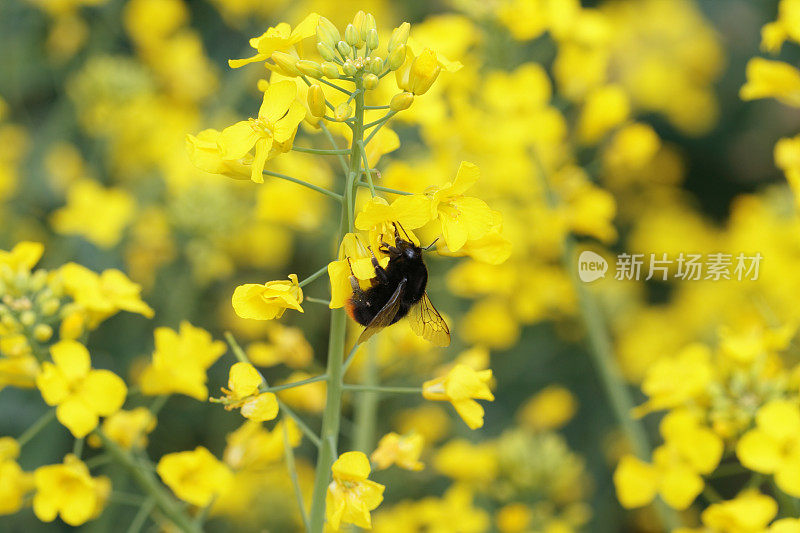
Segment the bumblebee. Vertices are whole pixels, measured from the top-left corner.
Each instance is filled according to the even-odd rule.
[[[450,332],[445,320],[432,304],[426,293],[428,274],[423,258],[423,250],[429,249],[433,244],[424,249],[416,245],[403,229],[406,238],[401,237],[398,228],[399,224],[394,224],[395,232],[395,244],[381,243],[379,250],[390,257],[386,269],[380,265],[371,248],[372,262],[376,275],[371,280],[371,287],[365,290],[361,288],[358,281],[354,275],[349,276],[354,295],[346,302],[346,309],[351,318],[365,327],[358,340],[359,344],[366,342],[375,333],[407,316],[412,330],[418,335],[438,346],[448,346],[450,342]]]

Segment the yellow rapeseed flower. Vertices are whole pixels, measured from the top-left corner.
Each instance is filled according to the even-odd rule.
[[[741,437],[736,447],[736,455],[744,466],[761,473],[774,474],[776,483],[781,490],[795,497],[800,497],[800,409],[796,402],[782,399],[777,399],[769,402],[760,408],[756,416],[756,426]]]
[[[41,243],[24,241],[16,244],[11,251],[0,250],[0,268],[8,268],[14,272],[21,270],[30,271],[38,262],[44,251],[44,247]]]
[[[217,401],[225,404],[225,410],[240,408],[242,416],[251,420],[260,421],[274,420],[278,413],[278,402],[274,393],[259,393],[259,388],[263,382],[262,376],[251,364],[244,362],[238,362],[232,366],[229,373],[228,388],[221,391],[227,395]]]
[[[36,516],[44,522],[52,522],[58,514],[68,525],[77,526],[99,516],[111,491],[111,481],[105,477],[92,478],[87,467],[80,459],[69,453],[65,458],[63,464],[49,465],[38,467],[34,474],[36,493],[33,500],[33,510]]]
[[[250,46],[258,52],[249,58],[229,60],[229,67],[238,68],[253,62],[265,61],[276,51],[288,52],[294,50],[294,45],[299,44],[303,39],[315,35],[319,17],[318,13],[311,13],[293,29],[289,24],[283,22],[274,27],[270,27],[261,36],[250,39]]]
[[[227,445],[223,454],[224,462],[233,469],[237,471],[247,469],[254,471],[261,472],[267,467],[283,459],[285,444],[283,432],[287,432],[290,446],[295,447],[299,445],[302,439],[302,433],[292,418],[285,418],[277,423],[271,431],[266,430],[260,422],[248,420],[241,426],[226,436]]]
[[[181,323],[179,333],[167,327],[157,328],[154,333],[155,347],[151,362],[143,371],[140,378],[141,391],[147,395],[159,395],[177,393],[189,396],[204,402],[208,396],[206,384],[207,376],[206,371],[226,350],[225,344],[220,341],[214,341],[209,333],[185,321]]]
[[[83,345],[75,341],[63,340],[51,346],[50,351],[54,364],[47,361],[42,364],[42,370],[36,379],[36,383],[46,403],[52,406],[57,406],[56,413],[58,420],[71,431],[76,438],[83,438],[96,427],[100,416],[108,416],[120,409],[126,398],[127,388],[123,380],[109,370],[92,370],[89,352]]]
[[[394,432],[390,432],[383,436],[380,440],[377,447],[370,456],[371,461],[377,470],[381,470],[386,469],[395,464],[401,468],[413,471],[418,471],[424,469],[424,464],[418,460],[423,450],[424,442],[422,435],[418,433],[413,433],[406,435],[400,435]]]
[[[800,108],[800,70],[785,62],[769,60],[756,57],[749,61],[746,69],[747,81],[740,91],[740,97],[744,100],[752,100],[764,98],[775,98],[787,105]]]
[[[142,449],[146,447],[148,442],[147,435],[155,429],[158,420],[147,407],[138,407],[131,410],[120,410],[105,419],[101,425],[103,433],[110,439],[125,449],[137,448]],[[98,448],[103,442],[93,433],[88,440],[89,444]]]
[[[574,396],[568,389],[555,385],[547,387],[529,399],[520,409],[518,417],[522,425],[529,427],[535,430],[546,430],[559,429],[571,420],[577,410],[577,402]]]
[[[282,81],[269,86],[264,94],[257,118],[239,122],[222,130],[217,141],[223,160],[239,161],[255,147],[250,176],[252,181],[263,184],[263,172],[266,161],[290,149],[299,124],[305,117],[305,107],[296,100],[297,90],[296,83],[289,81]]]
[[[135,211],[135,201],[126,190],[115,188],[105,189],[95,181],[84,179],[71,185],[67,194],[67,205],[55,211],[50,220],[55,231],[63,234],[80,235],[101,248],[110,248],[117,244],[122,237],[122,233],[132,219]]]
[[[367,529],[371,528],[371,519],[370,512],[379,506],[383,499],[384,486],[368,479],[370,472],[369,460],[364,453],[352,451],[344,453],[336,460],[332,466],[333,479],[328,488],[326,499],[326,513],[328,525],[335,531],[339,530],[341,524],[352,524]]]
[[[200,132],[195,136],[187,133],[186,142],[187,153],[194,166],[208,173],[224,175],[236,179],[249,180],[251,176],[250,166],[253,158],[247,154],[240,160],[224,159],[218,142],[221,132],[213,129],[207,129]]]
[[[133,282],[121,271],[114,269],[105,270],[101,275],[75,263],[67,263],[55,271],[63,282],[64,290],[74,300],[77,305],[88,313],[89,328],[95,328],[99,323],[121,310],[140,314],[148,318],[153,318],[154,312],[140,297],[141,286]]]
[[[747,490],[738,495],[735,499],[712,504],[702,512],[701,517],[702,523],[713,531],[723,531],[727,533],[743,533],[765,531],[770,521],[774,518],[778,511],[778,505],[771,497],[761,494],[756,490]]]
[[[269,281],[263,285],[255,284],[247,284],[239,286],[235,289],[232,299],[232,305],[237,315],[242,318],[261,320],[269,320],[280,318],[287,309],[291,308],[303,313],[301,305],[303,298],[303,292],[298,283],[297,275],[291,273],[288,280]]]
[[[639,416],[657,410],[675,407],[704,393],[713,376],[713,368],[711,364],[711,353],[707,346],[700,344],[693,344],[683,349],[676,357],[666,357],[659,360],[648,369],[646,376],[642,385],[642,391],[650,398],[647,402],[635,409],[635,414]]]
[[[194,450],[172,453],[163,456],[157,465],[156,470],[163,481],[175,494],[179,498],[193,505],[200,507],[206,507],[216,497],[226,492],[231,487],[233,475],[229,468],[217,459],[205,447],[199,446]]]
[[[464,196],[464,193],[476,183],[480,175],[478,167],[471,162],[461,161],[455,180],[440,187],[434,187],[428,191],[432,201],[431,206],[432,217],[438,217],[441,223],[443,236],[449,250],[453,252],[459,251],[469,240],[476,240],[483,237],[496,226],[500,224],[501,217],[499,213],[491,209],[484,201],[474,197]]]
[[[484,409],[475,399],[493,401],[494,397],[488,385],[492,378],[492,370],[477,371],[465,365],[456,365],[445,376],[428,381],[423,384],[423,397],[429,400],[442,401],[450,401],[458,413],[471,429],[476,429],[483,426]]]
[[[14,514],[22,508],[25,501],[25,496],[34,486],[33,475],[23,471],[16,461],[19,454],[19,445],[16,440],[10,437],[0,437],[0,481],[0,515]]]

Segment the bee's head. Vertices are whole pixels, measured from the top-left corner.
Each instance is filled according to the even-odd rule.
[[[395,238],[395,245],[394,247],[397,251],[396,256],[411,260],[418,259],[421,255],[422,251],[420,247],[416,245],[412,242],[399,237]]]

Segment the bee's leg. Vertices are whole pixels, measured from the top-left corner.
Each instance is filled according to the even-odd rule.
[[[376,278],[378,282],[383,282],[387,280],[388,276],[385,269],[381,266],[374,253],[371,246],[367,246],[371,255],[371,262],[375,270]],[[383,242],[381,246],[383,246]]]
[[[351,263],[350,262],[350,258],[347,258],[348,264],[350,268],[351,274],[349,278],[352,290],[353,290],[354,298],[358,298],[362,296],[364,292],[359,283],[358,280],[354,274]]]

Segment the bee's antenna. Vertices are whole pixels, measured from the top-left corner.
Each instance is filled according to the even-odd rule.
[[[434,246],[439,239],[441,237],[437,237],[434,241],[430,243],[427,247],[423,248],[423,250],[427,251],[434,247]]]
[[[413,242],[406,230],[403,227],[399,222],[393,222],[396,232],[398,226],[405,236],[407,241],[412,242]]]

